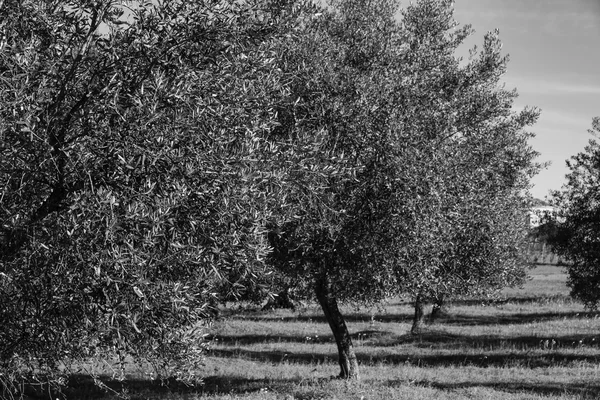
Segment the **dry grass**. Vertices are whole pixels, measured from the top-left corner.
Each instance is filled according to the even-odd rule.
[[[600,316],[596,313],[586,312],[581,305],[569,299],[564,273],[560,267],[542,266],[531,272],[533,279],[522,288],[504,291],[503,301],[488,303],[473,300],[454,303],[448,315],[434,324],[430,324],[420,337],[408,335],[412,310],[408,303],[396,300],[377,309],[346,308],[345,312],[361,366],[362,381],[351,383],[331,378],[338,372],[336,349],[329,329],[318,308],[311,306],[296,312],[278,310],[274,312],[246,311],[226,317],[213,326],[211,350],[200,373],[205,377],[204,385],[196,388],[173,385],[168,388],[153,385],[140,374],[132,374],[127,381],[112,386],[125,386],[133,399],[229,399],[314,399],[538,399],[594,399],[600,397]],[[71,398],[112,398],[91,389],[91,383],[79,382],[71,388]],[[88,389],[76,389],[77,384]]]

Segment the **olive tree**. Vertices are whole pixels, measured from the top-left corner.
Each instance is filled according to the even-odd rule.
[[[600,144],[597,139],[600,132],[600,117],[594,117],[592,124],[592,129],[588,132],[595,136],[582,151],[566,162],[570,172],[567,176],[567,182],[560,191],[553,193],[553,201],[558,207],[560,211],[557,218],[552,219],[541,226],[549,236],[548,240],[555,252],[566,260],[566,266],[568,274],[568,284],[571,289],[571,295],[585,304],[589,308],[596,309],[600,300],[600,253],[599,249],[600,237]]]
[[[296,192],[289,193],[291,200],[302,204],[303,208],[293,221],[271,226],[269,238],[274,250],[269,259],[274,266],[292,281],[296,281],[319,302],[336,340],[342,378],[359,378],[358,365],[351,338],[339,308],[339,302],[373,303],[399,293],[428,293],[451,279],[440,274],[443,259],[449,255],[446,244],[454,215],[464,219],[482,199],[473,194],[489,179],[506,181],[504,195],[515,193],[526,180],[534,153],[526,146],[529,135],[521,130],[535,121],[537,112],[530,109],[516,114],[509,109],[516,94],[500,88],[499,79],[507,61],[499,53],[500,42],[495,34],[487,34],[481,53],[475,53],[465,67],[454,55],[455,50],[470,33],[470,27],[457,28],[452,16],[451,1],[421,0],[403,10],[399,20],[395,18],[397,6],[394,2],[357,0],[332,3],[304,26],[303,31],[281,51],[280,68],[292,76],[289,103],[278,111],[280,126],[273,132],[298,147],[317,149],[313,157],[306,159],[311,168],[296,171]],[[492,234],[471,240],[476,224],[461,223],[471,247],[483,246],[487,249],[497,245]],[[497,233],[495,216],[487,224]],[[458,151],[461,155],[452,166],[452,159]]]
[[[397,35],[393,4],[386,2],[333,2],[330,8],[322,10],[295,36],[280,51],[279,67],[291,77],[289,103],[278,110],[280,125],[272,134],[290,141],[290,146],[306,151],[291,172],[294,190],[289,193],[290,199],[302,206],[293,220],[271,226],[269,238],[274,250],[269,260],[291,284],[303,290],[320,304],[334,335],[339,351],[340,376],[344,378],[358,378],[358,365],[351,338],[339,308],[341,301],[373,302],[385,298],[387,287],[394,287],[393,256],[385,250],[394,248],[395,227],[385,224],[385,218],[400,204],[394,199],[393,178],[399,153],[403,151],[386,119],[394,103],[379,110],[385,99],[376,94],[394,48],[389,49]]]
[[[528,143],[530,136],[527,127],[535,123],[539,114],[536,109],[512,110],[517,91],[505,89],[500,80],[507,67],[508,57],[501,54],[502,47],[498,31],[486,33],[481,50],[473,48],[467,61],[455,56],[458,47],[471,32],[468,26],[458,30],[450,2],[421,2],[419,7],[409,7],[402,15],[411,53],[405,60],[415,79],[411,89],[417,105],[409,113],[411,124],[406,128],[425,139],[420,156],[413,167],[411,206],[406,219],[412,231],[404,246],[406,257],[399,272],[404,291],[416,302],[414,331],[418,332],[423,302],[451,296],[493,292],[507,285],[519,284],[525,275],[525,268],[520,249],[527,233],[524,216],[528,200],[527,191],[530,179],[541,167],[534,160],[537,154]]]
[[[210,304],[219,291],[235,294],[259,285],[268,268],[264,261],[270,249],[265,236],[266,225],[289,212],[278,171],[279,147],[267,138],[277,124],[277,104],[287,98],[287,88],[274,64],[274,46],[291,28],[302,5],[263,1],[172,2],[64,1],[7,0],[0,3],[0,175],[0,382],[6,386],[12,378],[27,379],[28,372],[55,377],[61,363],[88,357],[112,357],[112,351],[154,364],[158,372],[187,374],[203,349],[202,332],[189,329],[210,317]]]
[[[537,114],[534,110],[500,117],[496,123],[488,119],[485,124],[493,128],[489,130],[482,124],[470,140],[462,137],[447,144],[447,153],[440,162],[440,169],[431,194],[423,200],[428,204],[427,212],[418,223],[427,243],[413,248],[414,267],[405,271],[405,281],[416,305],[413,332],[418,332],[424,314],[420,309],[425,301],[434,301],[434,310],[439,309],[444,300],[458,296],[492,296],[505,287],[521,284],[526,276],[525,244],[528,231],[526,217],[529,201],[527,191],[530,177],[540,168],[534,161],[536,153],[527,145],[528,133],[522,128],[535,121]]]

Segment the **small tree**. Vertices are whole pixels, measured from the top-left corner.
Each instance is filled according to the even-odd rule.
[[[600,300],[600,150],[600,145],[597,139],[591,139],[583,152],[572,157],[567,163],[570,172],[567,176],[567,181],[562,190],[553,193],[553,200],[560,209],[558,217],[546,223],[544,227],[549,236],[548,240],[555,252],[567,261],[566,265],[569,276],[568,283],[571,289],[571,295],[575,298],[582,301],[587,307],[596,309]],[[592,124],[592,129],[588,131],[597,138],[600,133],[600,117],[594,117]]]
[[[414,167],[412,204],[408,220],[413,232],[404,245],[406,260],[398,272],[404,288],[415,302],[414,332],[419,331],[423,316],[422,303],[451,296],[493,292],[507,285],[519,284],[525,275],[525,265],[520,252],[526,233],[524,213],[527,207],[527,190],[530,178],[541,168],[534,160],[537,154],[527,143],[531,135],[525,129],[536,122],[539,112],[527,108],[518,113],[511,110],[517,92],[503,89],[500,80],[506,70],[508,57],[502,55],[498,31],[486,34],[481,51],[472,50],[468,61],[463,63],[455,57],[455,51],[470,32],[468,28],[456,30],[451,5],[425,1],[420,7],[408,8],[403,16],[413,57],[406,59],[418,80],[413,86],[414,96],[425,106],[415,107],[411,116],[412,128],[415,132],[424,132],[432,147],[423,149]]]
[[[526,191],[529,179],[537,168],[533,160],[535,153],[526,145],[528,135],[514,125],[515,130],[494,135],[496,140],[502,135],[512,138],[509,145],[506,141],[501,148],[492,143],[487,151],[490,157],[481,158],[480,154],[453,144],[452,157],[446,158],[446,170],[445,183],[436,191],[442,195],[430,200],[440,206],[431,210],[435,217],[429,217],[427,226],[423,229],[431,238],[419,259],[428,264],[429,268],[407,270],[407,281],[412,283],[413,296],[423,301],[434,300],[434,309],[439,308],[444,301],[457,296],[493,296],[502,288],[521,284],[525,279],[527,265],[525,248],[528,229],[526,218],[528,199]],[[423,320],[415,319],[412,331],[417,333]],[[515,154],[522,158],[523,164],[519,165],[513,161]],[[417,257],[421,254],[420,248],[416,247]],[[516,179],[506,178],[511,175]]]

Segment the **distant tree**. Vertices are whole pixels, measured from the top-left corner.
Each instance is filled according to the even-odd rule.
[[[295,174],[297,191],[289,195],[304,206],[294,221],[271,227],[270,242],[274,249],[269,261],[291,280],[298,282],[319,301],[338,345],[341,378],[359,378],[358,365],[350,334],[338,306],[340,302],[374,303],[399,292],[431,296],[447,282],[453,287],[459,284],[443,273],[443,268],[461,268],[458,259],[447,265],[441,261],[452,251],[458,255],[461,249],[448,247],[448,240],[462,229],[466,238],[463,247],[483,258],[497,245],[507,254],[515,250],[513,241],[494,241],[499,233],[497,212],[478,224],[471,219],[477,203],[480,216],[487,210],[474,193],[481,188],[504,189],[497,197],[488,197],[491,206],[500,205],[501,196],[512,200],[534,166],[524,127],[533,123],[538,113],[533,109],[514,114],[510,108],[516,93],[501,89],[498,81],[507,61],[499,53],[500,42],[494,34],[487,35],[482,52],[463,67],[453,53],[470,33],[470,27],[455,28],[450,1],[422,0],[402,11],[399,23],[395,18],[397,6],[393,1],[356,1],[333,2],[307,25],[294,41],[287,42],[280,61],[281,69],[292,76],[289,105],[278,111],[281,125],[274,131],[298,148],[317,149],[312,157],[305,160],[312,168]],[[482,276],[499,266],[500,254],[480,265]],[[478,229],[487,232],[472,239]],[[470,272],[476,266],[474,254]],[[461,228],[452,225],[460,220]]]
[[[407,51],[403,60],[413,79],[411,87],[402,91],[410,107],[404,107],[407,122],[402,128],[422,140],[413,144],[419,153],[404,179],[404,198],[405,210],[403,224],[409,233],[403,245],[404,259],[398,272],[403,291],[415,301],[415,326],[412,331],[418,331],[423,302],[452,296],[492,292],[502,287],[519,283],[526,274],[521,249],[526,233],[524,214],[528,200],[526,194],[530,178],[541,168],[534,160],[537,154],[527,143],[531,135],[525,128],[535,123],[539,114],[537,110],[527,108],[519,112],[511,111],[517,91],[503,89],[501,78],[506,70],[508,57],[501,54],[501,44],[497,32],[487,33],[481,51],[472,50],[468,62],[461,62],[455,55],[456,50],[471,31],[469,27],[456,29],[451,2],[423,1],[405,11],[402,16]]]
[[[208,2],[201,1],[165,2],[73,1],[0,1],[0,245],[0,384],[7,385],[12,378],[28,379],[29,373],[53,377],[61,363],[93,356],[111,358],[113,348],[121,355],[151,362],[159,370],[182,375],[192,370],[202,345],[202,333],[189,330],[211,316],[210,306],[219,292],[234,295],[254,290],[269,267],[263,262],[270,249],[264,234],[266,224],[287,212],[276,164],[281,153],[278,146],[266,139],[277,123],[276,105],[288,95],[281,74],[274,66],[274,47],[289,31],[301,6],[278,2]]]
[[[518,285],[524,282],[527,266],[525,247],[529,231],[526,218],[529,201],[527,190],[530,178],[539,168],[534,161],[535,153],[527,144],[528,134],[523,130],[524,126],[535,121],[536,113],[526,111],[519,114],[505,116],[507,122],[514,118],[521,121],[508,124],[509,128],[488,131],[483,127],[476,131],[480,134],[476,151],[471,147],[473,143],[457,141],[448,143],[448,155],[441,164],[443,168],[438,174],[443,177],[436,185],[435,196],[428,199],[431,214],[426,217],[422,227],[423,235],[428,235],[427,247],[415,247],[415,269],[408,269],[406,278],[416,303],[428,301],[434,301],[434,309],[439,309],[443,302],[457,296],[492,296],[504,287]],[[415,318],[412,332],[418,332],[423,320]],[[416,309],[416,316],[423,316],[422,312]]]
[[[600,300],[600,145],[597,139],[600,132],[600,117],[595,117],[592,122],[592,129],[588,131],[596,138],[590,140],[584,151],[572,157],[567,163],[570,172],[567,176],[567,182],[560,191],[553,193],[553,201],[559,209],[558,217],[542,226],[554,251],[567,261],[566,265],[569,276],[568,283],[571,289],[571,295],[584,303],[587,307],[596,309]]]
[[[461,217],[455,216],[453,228],[442,235],[447,239],[446,245],[441,248],[441,262],[431,279],[432,284],[421,293],[421,298],[433,301],[432,320],[447,301],[457,297],[474,296],[491,298],[504,288],[517,286],[525,281],[528,264],[525,258],[525,241],[527,230],[524,215],[526,200],[514,194],[505,198],[486,197],[477,206],[467,209]],[[418,332],[421,321],[415,321],[414,333]]]

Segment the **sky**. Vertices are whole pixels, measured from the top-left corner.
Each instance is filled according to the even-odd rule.
[[[529,143],[540,155],[538,161],[552,164],[533,179],[531,193],[535,198],[544,199],[550,191],[560,189],[565,181],[564,176],[569,172],[564,161],[582,151],[592,136],[588,133],[594,116],[600,116],[600,0],[455,0],[455,19],[462,24],[471,24],[475,31],[474,35],[468,39],[464,50],[475,45],[482,46],[484,33],[499,28],[503,52],[509,55],[510,59],[504,80],[508,89],[516,88],[520,96],[515,103],[515,109],[521,109],[525,106],[535,106],[541,109],[541,116],[536,125],[529,130],[537,135]]]

